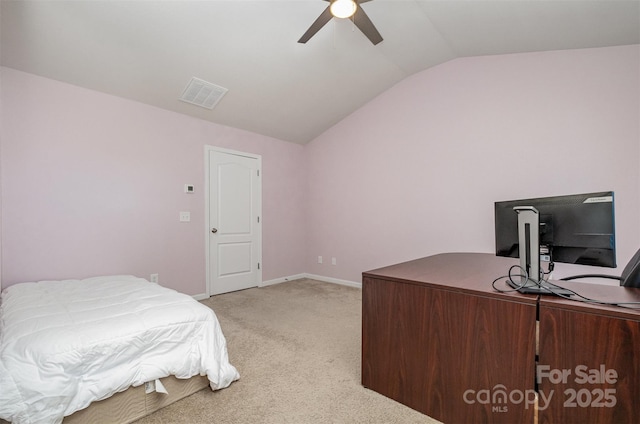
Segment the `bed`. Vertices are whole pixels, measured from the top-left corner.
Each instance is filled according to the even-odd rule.
[[[64,421],[86,422],[93,408],[109,402],[128,406],[117,409],[125,416],[117,418],[118,422],[129,422],[164,406],[167,402],[208,385],[214,390],[223,389],[239,378],[237,370],[229,363],[225,339],[214,311],[188,296],[133,276],[111,276],[76,280],[50,281],[16,284],[5,289],[0,299],[0,419],[15,423],[61,423],[65,416],[72,416]]]

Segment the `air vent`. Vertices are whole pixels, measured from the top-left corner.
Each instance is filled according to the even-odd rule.
[[[193,77],[183,92],[179,99],[185,102],[189,103],[209,109],[213,109],[216,105],[226,93],[228,89],[216,85],[197,78]]]

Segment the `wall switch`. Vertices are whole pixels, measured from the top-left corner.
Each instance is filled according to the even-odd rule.
[[[186,211],[182,211],[181,213],[180,211],[179,218],[180,222],[190,222],[190,212]]]
[[[189,184],[185,184],[184,187],[184,192],[188,194],[190,194],[194,193],[194,185]]]
[[[150,282],[155,283],[157,284],[159,281],[159,274],[155,273],[150,275]]]
[[[336,265],[337,263],[337,261],[335,257],[332,257],[331,261],[332,265]]]
[[[323,263],[323,259],[322,256],[318,256],[318,264],[322,264]]]

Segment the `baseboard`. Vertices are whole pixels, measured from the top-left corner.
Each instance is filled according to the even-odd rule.
[[[362,285],[361,283],[329,277],[306,273],[303,273],[294,275],[291,276],[283,277],[271,280],[265,281],[259,286],[262,287],[300,279],[307,278],[319,281],[336,284],[357,288],[361,289]]]
[[[306,274],[298,274],[296,275],[295,275],[264,281],[259,285],[259,287],[263,287],[276,284],[283,283],[289,281],[297,280],[299,279],[306,278]]]
[[[264,287],[285,282],[299,279],[306,278],[306,274],[298,274],[295,275],[264,281],[257,286],[260,287]],[[196,300],[203,300],[208,298],[205,292],[201,294],[193,295],[191,296]]]
[[[356,282],[345,280],[329,277],[322,276],[313,274],[304,274],[304,278],[307,278],[325,282],[342,285],[357,288],[362,289],[362,282]]]
[[[304,273],[299,274],[283,277],[262,282],[258,287],[264,287],[305,278],[307,278],[319,281],[341,285],[362,289],[362,284],[358,282],[354,282],[346,280],[312,274]],[[196,300],[203,300],[209,297],[204,293],[191,296]]]

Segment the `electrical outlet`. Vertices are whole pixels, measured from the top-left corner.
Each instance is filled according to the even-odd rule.
[[[150,282],[155,283],[159,283],[159,274],[155,273],[150,275]]]
[[[323,259],[322,256],[318,256],[318,264],[322,264],[323,263]]]
[[[332,265],[336,265],[337,263],[337,261],[335,257],[332,257],[331,261]]]
[[[182,211],[181,213],[180,211],[179,218],[180,222],[190,222],[190,212],[186,211]]]

